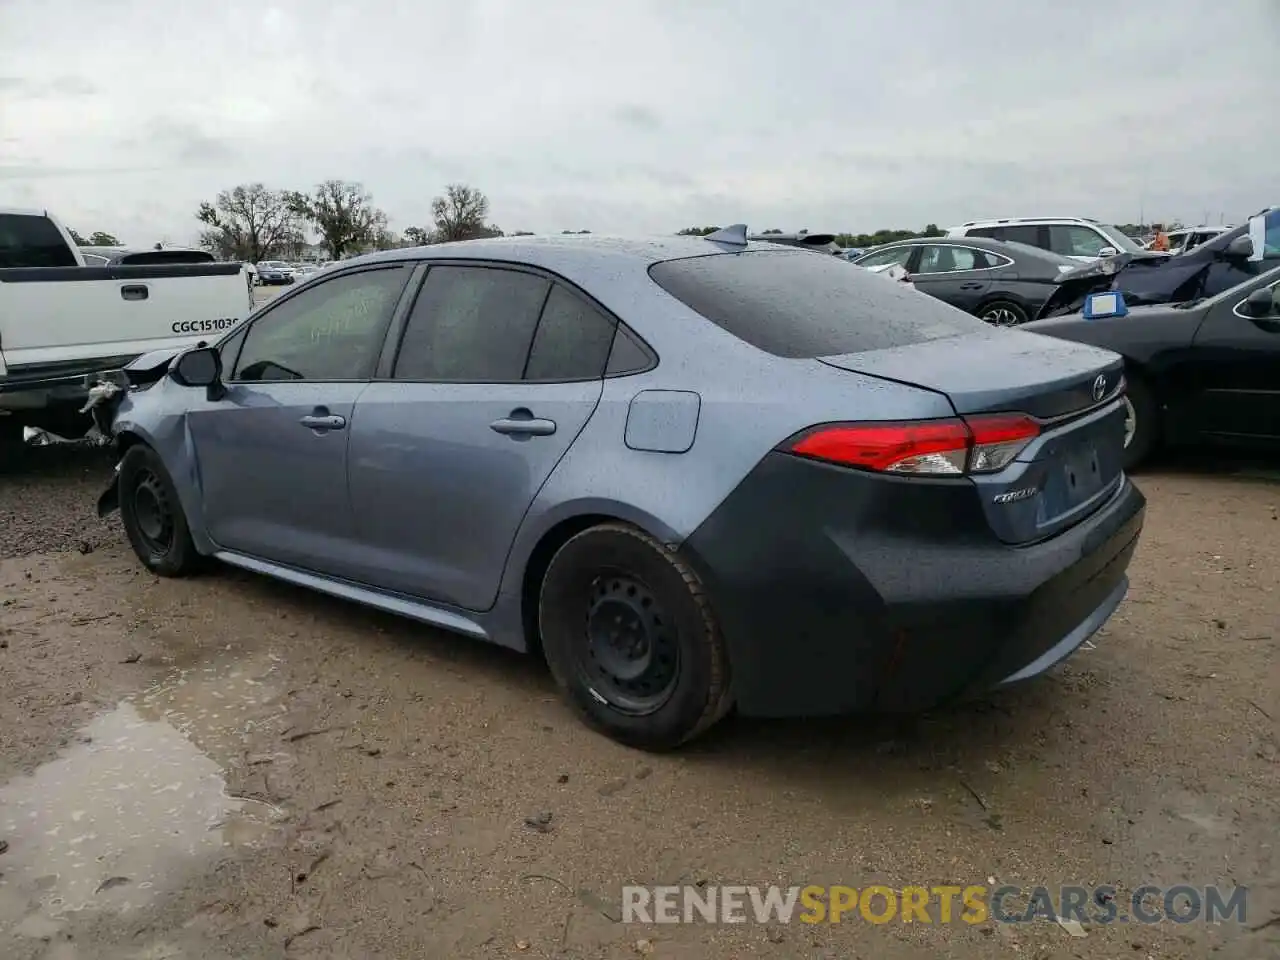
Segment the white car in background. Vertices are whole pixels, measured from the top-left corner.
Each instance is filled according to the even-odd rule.
[[[1143,248],[1115,226],[1084,218],[1047,217],[1043,218],[1013,218],[970,221],[946,231],[949,237],[980,237],[1021,243],[1056,253],[1084,263],[1089,263],[1122,253],[1138,253]]]
[[[1209,226],[1184,227],[1168,232],[1169,252],[1173,254],[1185,252],[1213,239],[1234,228],[1232,225]]]

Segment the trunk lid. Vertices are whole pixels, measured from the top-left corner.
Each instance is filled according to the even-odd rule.
[[[1125,413],[1122,401],[1123,359],[1110,351],[1014,329],[993,328],[989,331],[875,351],[818,358],[826,365],[943,394],[960,416],[1020,412],[1041,420],[1041,432],[1014,461],[998,473],[972,476],[992,531],[1005,543],[1024,544],[1048,538],[1090,515],[1110,497],[1122,482]]]

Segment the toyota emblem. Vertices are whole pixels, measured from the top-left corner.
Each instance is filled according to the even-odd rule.
[[[1092,397],[1095,402],[1101,401],[1106,394],[1107,386],[1106,375],[1099,375],[1094,381],[1092,385]]]

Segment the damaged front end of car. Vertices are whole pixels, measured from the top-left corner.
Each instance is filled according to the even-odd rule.
[[[23,428],[24,441],[29,445],[38,447],[55,446],[108,447],[118,444],[117,420],[122,411],[126,411],[132,395],[154,386],[164,377],[180,350],[163,350],[143,355],[122,367],[86,375],[84,383],[88,398],[77,414],[89,416],[91,422],[87,430],[79,437],[66,437],[43,428],[28,426]],[[117,476],[120,468],[117,463],[112,479],[98,499],[97,512],[99,517],[105,517],[119,508]]]

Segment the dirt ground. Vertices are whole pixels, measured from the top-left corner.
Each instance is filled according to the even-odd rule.
[[[678,755],[637,754],[586,731],[558,701],[546,671],[533,661],[226,568],[189,581],[160,581],[140,570],[115,523],[99,523],[91,505],[111,466],[107,455],[48,451],[0,462],[0,955],[11,960],[125,958],[711,958],[1260,958],[1280,955],[1280,663],[1280,485],[1265,475],[1172,465],[1138,478],[1150,505],[1128,600],[1094,643],[1049,677],[977,703],[908,721],[730,722]],[[623,884],[1057,884],[1172,885],[1249,885],[1246,922],[1100,926],[919,924],[641,925],[618,922]]]

